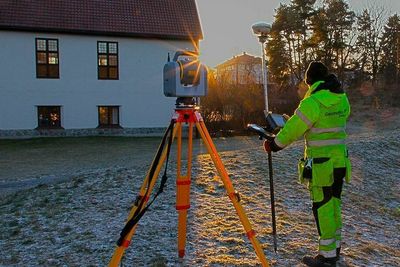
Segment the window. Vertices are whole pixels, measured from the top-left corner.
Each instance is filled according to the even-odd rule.
[[[37,78],[59,78],[59,58],[58,39],[52,39],[36,38],[36,70]]]
[[[118,42],[107,42],[99,41],[97,49],[98,53],[98,79],[112,79],[116,80],[119,78],[118,61]]]
[[[99,121],[99,127],[103,127],[107,128],[110,127],[114,127],[118,128],[120,127],[119,122],[119,106],[100,106],[98,107]]]
[[[37,107],[38,111],[38,128],[62,128],[61,125],[61,107],[59,106],[39,106]]]

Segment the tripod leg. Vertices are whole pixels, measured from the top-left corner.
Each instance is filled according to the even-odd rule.
[[[260,261],[263,266],[269,266],[263,250],[261,247],[259,242],[255,236],[255,231],[253,230],[242,205],[240,204],[238,196],[234,189],[230,179],[226,170],[212,140],[204,123],[201,119],[199,122],[196,122],[196,126],[200,134],[202,139],[205,144],[217,170],[226,189],[229,197],[235,208],[241,222],[245,230],[247,236],[251,242]]]
[[[177,181],[176,208],[178,212],[178,255],[181,260],[185,254],[186,239],[187,231],[187,211],[190,207],[190,193],[191,173],[192,149],[193,123],[189,123],[188,149],[188,153],[186,175],[182,177],[181,170],[182,141],[182,123],[178,123],[178,128],[177,147]]]
[[[150,169],[148,172],[142,184],[140,191],[138,195],[138,200],[144,199],[145,203],[141,206],[141,210],[143,210],[148,202],[149,198],[157,180],[157,178],[165,161],[167,156],[168,144],[164,148],[161,156],[154,173],[150,178]],[[136,230],[137,226],[136,224],[126,237],[122,246],[117,246],[115,250],[112,258],[109,263],[109,267],[117,267],[120,262],[122,257],[132,238]],[[138,208],[136,201],[128,215],[128,220],[132,218]],[[175,124],[173,132],[173,140],[176,135],[177,128]],[[152,164],[153,165],[156,159],[154,157]],[[149,185],[149,183],[151,177],[151,181]]]

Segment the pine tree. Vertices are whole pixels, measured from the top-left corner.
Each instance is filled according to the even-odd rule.
[[[387,23],[384,28],[384,31],[382,35],[382,49],[381,70],[386,84],[398,84],[399,80],[400,64],[400,16],[396,14],[389,18]]]
[[[366,73],[371,76],[372,84],[376,84],[377,76],[379,68],[381,52],[382,48],[381,43],[381,37],[383,25],[384,9],[382,8],[370,8],[364,10],[357,18],[357,26],[358,34],[357,41],[356,45],[357,45],[358,60],[360,63],[360,69],[361,73]]]
[[[348,4],[342,0],[325,0],[322,7],[320,7],[312,18],[312,30],[313,34],[311,38],[311,45],[313,48],[317,59],[322,61],[331,69],[336,69],[340,77],[343,77],[344,71],[349,67],[351,60],[351,56],[354,50],[353,46],[355,37],[354,32],[355,13],[349,9]]]
[[[294,85],[303,79],[304,73],[307,65],[311,58],[309,45],[310,27],[310,18],[315,14],[314,5],[316,0],[294,0],[288,5],[282,4],[276,9],[275,20],[272,29],[271,38],[267,47],[270,60],[270,67],[272,76],[276,78],[281,85],[290,84]],[[289,78],[288,82],[284,82],[284,78]]]

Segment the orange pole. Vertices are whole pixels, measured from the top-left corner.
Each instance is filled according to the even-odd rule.
[[[181,140],[182,136],[180,134],[182,130],[181,123],[177,123],[180,125],[180,130],[178,133],[178,160],[177,181],[176,208],[178,212],[178,254],[179,258],[183,258],[185,254],[186,239],[187,233],[187,214],[190,207],[190,194],[191,172],[192,150],[193,123],[189,123],[188,149],[188,154],[186,174],[185,176],[181,176],[181,155],[182,151]]]

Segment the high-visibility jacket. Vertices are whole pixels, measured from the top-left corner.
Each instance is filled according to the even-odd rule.
[[[346,134],[345,130],[346,122],[350,113],[350,105],[346,95],[342,90],[338,93],[331,92],[328,88],[329,84],[325,90],[324,87],[325,81],[318,81],[311,86],[295,111],[293,116],[289,119],[277,135],[274,141],[275,145],[282,149],[298,139],[304,135],[305,143],[305,158],[309,159],[313,159],[312,168],[312,185],[317,186],[330,186],[333,182],[333,169],[338,168],[347,167],[346,181],[349,183],[351,167],[348,158],[348,152],[345,143]]]

